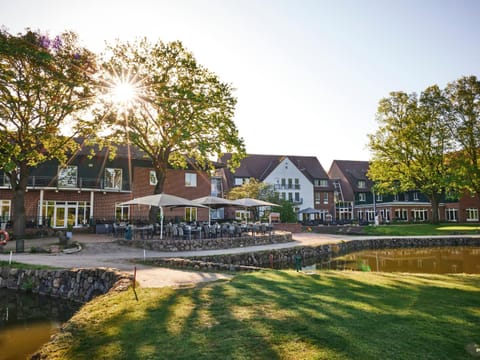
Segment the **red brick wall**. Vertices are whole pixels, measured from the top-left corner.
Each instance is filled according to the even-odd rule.
[[[121,202],[127,201],[140,196],[150,195],[154,193],[154,185],[150,185],[150,168],[136,167],[132,170],[133,175],[132,188],[132,193],[105,191],[94,191],[94,211],[93,215],[95,219],[105,219],[110,220],[114,218],[115,214],[115,204]],[[211,188],[209,175],[205,172],[184,170],[168,170],[166,181],[163,192],[191,199],[210,195]],[[57,192],[53,190],[46,190],[44,194],[44,200],[59,201],[90,201],[91,191],[85,191],[77,192],[76,190],[72,191],[60,190]],[[25,195],[25,202],[27,218],[36,218],[38,215],[38,204],[40,197],[40,190],[29,190]],[[131,206],[131,217],[135,218],[139,216],[143,218],[148,218],[148,207],[141,207]],[[197,173],[197,187],[185,187],[185,172]],[[170,217],[178,217],[183,219],[185,211],[182,207],[177,209],[165,209],[165,216]],[[208,221],[208,209],[197,209],[197,219],[200,221]],[[13,194],[11,190],[7,189],[0,189],[0,199],[13,200]],[[14,211],[12,207],[11,214],[12,216]]]

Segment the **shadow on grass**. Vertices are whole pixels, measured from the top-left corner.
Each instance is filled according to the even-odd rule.
[[[480,343],[480,313],[478,305],[480,296],[480,276],[430,276],[406,274],[384,274],[349,272],[325,272],[311,276],[291,271],[265,271],[260,273],[240,275],[228,282],[211,284],[189,289],[138,289],[139,303],[135,302],[131,293],[117,294],[101,298],[87,305],[71,325],[72,337],[68,354],[63,358],[80,359],[106,358],[113,359],[388,359],[464,359],[470,356],[465,349],[469,344]]]

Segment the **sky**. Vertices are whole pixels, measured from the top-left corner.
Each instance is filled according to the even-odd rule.
[[[54,35],[69,29],[76,32],[84,46],[97,53],[116,40],[129,41],[144,37],[154,42],[160,39],[165,42],[180,40],[202,65],[218,75],[221,81],[232,84],[238,101],[234,120],[249,154],[266,154],[316,156],[327,172],[333,160],[369,160],[368,134],[373,134],[378,127],[375,116],[379,101],[393,91],[420,92],[434,83],[442,87],[463,76],[475,75],[480,78],[480,0],[161,0],[78,0],[0,0],[0,24],[11,33],[23,32],[27,27]]]

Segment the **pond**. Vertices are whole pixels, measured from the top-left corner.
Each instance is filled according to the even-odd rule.
[[[47,343],[52,335],[57,332],[61,325],[69,319],[80,308],[81,304],[74,303],[63,300],[29,293],[21,292],[5,289],[0,289],[0,357],[2,360],[25,359],[28,355],[33,353],[39,349],[43,344]]]
[[[351,253],[331,260],[333,261],[316,264],[316,269],[351,270],[389,272],[426,273],[435,274],[462,273],[476,274],[480,274],[480,247],[443,247],[421,248],[406,248],[373,250]]]

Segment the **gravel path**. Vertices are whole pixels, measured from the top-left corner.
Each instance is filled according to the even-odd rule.
[[[69,254],[60,252],[55,254],[35,253],[15,253],[15,242],[11,241],[4,247],[3,252],[0,256],[0,260],[8,261],[10,257],[9,252],[13,251],[12,260],[18,262],[32,264],[53,266],[63,268],[80,268],[103,267],[115,268],[132,274],[135,266],[137,270],[137,281],[144,287],[182,286],[221,279],[230,279],[231,275],[216,273],[178,270],[146,266],[138,262],[146,258],[191,256],[198,255],[210,255],[226,253],[234,253],[255,251],[304,245],[308,244],[313,245],[323,243],[338,242],[345,237],[337,238],[333,236],[323,236],[301,233],[294,236],[295,242],[243,248],[190,252],[157,252],[123,246],[114,243],[112,236],[92,234],[74,234],[74,239],[82,244],[82,250],[78,252]],[[57,238],[44,238],[32,240],[25,240],[25,248],[28,252],[32,246],[45,247],[59,243]]]

